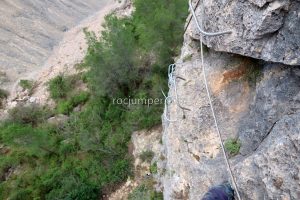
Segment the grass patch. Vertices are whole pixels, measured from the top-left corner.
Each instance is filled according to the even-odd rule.
[[[30,124],[34,126],[45,121],[49,118],[52,114],[50,110],[44,107],[42,107],[36,104],[33,104],[29,105],[19,105],[16,107],[10,110],[9,111],[9,121],[13,122],[14,123],[26,124]]]
[[[144,184],[142,184],[133,190],[131,194],[129,194],[128,200],[159,200],[163,200],[163,194],[159,192],[156,192],[153,188],[148,186]]]
[[[150,172],[153,174],[157,174],[158,170],[157,166],[157,162],[154,162],[150,167]]]
[[[79,91],[75,88],[78,84],[79,83],[77,82],[81,80],[82,74],[76,74],[78,75],[67,76],[63,75],[59,75],[49,81],[49,85],[48,90],[52,99],[56,101],[57,104],[56,109],[57,113],[69,115],[73,110],[77,106],[85,104],[88,101],[90,97],[90,93],[86,91]]]
[[[29,90],[29,91],[33,89],[34,85],[34,81],[28,80],[20,80],[19,84],[20,86],[20,88],[21,86],[23,90]]]
[[[71,88],[72,83],[65,75],[61,74],[57,76],[49,81],[48,86],[48,90],[50,93],[51,98],[57,101],[57,100],[66,98],[68,94],[72,87]]]
[[[67,100],[62,100],[60,101],[59,101],[56,107],[57,113],[61,114],[65,114],[66,115],[70,114],[71,111],[73,111],[74,107],[72,104],[73,103]]]
[[[238,154],[241,146],[241,142],[240,144],[239,140],[235,139],[229,139],[225,141],[225,148],[228,153],[232,156],[234,156]]]
[[[73,109],[79,105],[82,105],[86,103],[89,99],[90,94],[89,93],[85,91],[82,91],[77,94],[71,97],[70,99],[66,100],[62,100],[58,101],[56,109],[58,114],[66,114],[66,115],[70,114],[73,110]]]
[[[90,93],[86,91],[80,91],[79,93],[73,96],[72,96],[70,100],[73,106],[75,107],[81,104],[82,104],[86,103],[89,99],[90,95]]]

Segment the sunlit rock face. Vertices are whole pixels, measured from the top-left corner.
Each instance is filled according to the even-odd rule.
[[[289,65],[300,65],[300,59],[300,1],[294,0],[234,0],[230,1],[226,0],[207,0],[202,2],[196,11],[200,21],[202,20],[204,30],[209,32],[226,31],[230,30],[233,33],[215,37],[204,37],[205,43],[214,50],[235,53],[268,61],[283,63]],[[198,31],[194,23],[191,32],[194,38],[199,38]]]
[[[9,79],[15,79],[26,72],[32,71],[40,67],[51,53],[53,49],[59,42],[62,38],[64,33],[79,23],[80,21],[96,12],[102,7],[113,1],[111,0],[50,0],[2,0],[0,3],[0,72],[0,83],[3,87],[8,80]]]
[[[204,42],[209,48],[204,47],[204,64],[215,113],[223,141],[234,139],[238,140],[241,145],[237,155],[232,155],[226,150],[241,197],[245,200],[276,199],[289,200],[300,199],[299,171],[300,167],[300,117],[300,77],[299,54],[299,1],[242,0],[236,1],[205,0],[203,6],[204,15],[199,7],[196,12],[199,20],[203,19],[204,29],[209,32],[231,30],[233,34],[214,37],[204,37]],[[231,180],[226,166],[204,84],[203,68],[200,57],[199,33],[193,21],[187,29],[180,55],[178,57],[174,74],[176,78],[176,92],[174,86],[170,85],[169,96],[174,98],[165,108],[163,118],[163,130],[161,154],[163,158],[158,163],[161,187],[164,193],[164,199],[170,200],[185,199],[200,199],[211,187]],[[271,8],[278,8],[273,14],[267,14]],[[187,109],[183,110],[177,103]]]

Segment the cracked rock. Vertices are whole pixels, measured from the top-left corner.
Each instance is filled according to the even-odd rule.
[[[300,183],[299,178],[300,164],[300,160],[299,156],[300,152],[300,113],[285,116],[277,122],[268,136],[261,144],[257,151],[243,161],[237,164],[235,168],[235,173],[238,178],[237,184],[239,185],[239,190],[245,199],[300,199]]]
[[[203,23],[203,29],[208,32],[229,31],[233,33],[215,37],[204,37],[204,43],[209,47],[217,51],[229,52],[260,59],[267,61],[278,62],[290,65],[299,65],[300,63],[300,5],[300,1],[280,0],[250,0],[246,1],[234,0],[230,1],[218,0],[206,0],[195,10],[199,21]],[[193,19],[190,28],[189,33],[192,38],[199,38],[199,32]]]

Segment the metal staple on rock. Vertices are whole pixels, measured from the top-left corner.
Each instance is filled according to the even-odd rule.
[[[193,15],[189,15],[188,20],[186,24],[184,29],[184,33],[186,33],[187,29],[188,28],[191,21],[192,21]],[[200,2],[200,0],[197,0],[196,4],[195,5],[195,10],[197,8]]]
[[[168,71],[168,83],[169,91],[172,87],[174,83],[176,86],[176,83],[173,77],[174,77],[173,74],[175,70],[175,64],[171,64],[170,66],[169,64]],[[163,94],[165,98],[165,102],[164,103],[165,107],[164,111],[165,109],[164,116],[165,120],[167,120],[169,122],[173,122],[178,121],[176,120],[178,119],[174,120],[169,119],[167,115],[168,111],[168,106],[167,106],[171,101],[172,103],[172,96],[166,95],[165,94],[161,88],[162,94]],[[177,95],[174,96],[177,97]]]
[[[177,120],[178,119],[173,120],[167,117],[168,106],[167,105],[174,99],[178,107],[182,110],[183,114],[183,117],[185,117],[185,113],[184,112],[185,110],[189,110],[190,112],[190,109],[184,107],[180,104],[178,95],[177,91],[177,87],[176,80],[178,78],[184,80],[186,80],[185,79],[174,74],[175,72],[176,64],[170,64],[168,68],[168,86],[170,91],[172,87],[173,88],[174,88],[175,97],[171,96],[166,96],[162,89],[162,92],[165,98],[165,110],[164,117],[167,121],[172,122],[176,122]]]
[[[218,135],[222,150],[225,160],[232,182],[233,185],[237,195],[238,199],[241,200],[241,198],[238,189],[230,164],[226,153],[225,150],[221,134],[219,128],[211,98],[210,92],[208,86],[206,75],[204,62],[203,47],[203,39],[201,34],[209,36],[214,36],[231,33],[230,31],[221,32],[215,33],[208,33],[202,30],[200,26],[197,18],[193,8],[191,0],[189,0],[189,6],[195,21],[200,32],[200,47],[202,71],[204,79],[205,86],[209,102],[211,110],[213,116],[216,129]]]

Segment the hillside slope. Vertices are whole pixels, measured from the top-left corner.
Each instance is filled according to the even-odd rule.
[[[12,82],[28,73],[36,70],[42,67],[43,64],[51,53],[54,46],[56,46],[62,38],[65,32],[79,23],[80,21],[96,12],[101,8],[113,2],[113,0],[87,0],[83,1],[77,0],[72,1],[64,0],[45,1],[33,0],[14,0],[12,1],[6,0],[0,2],[0,60],[0,82],[1,86],[10,89],[12,86]]]

